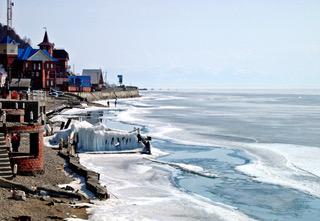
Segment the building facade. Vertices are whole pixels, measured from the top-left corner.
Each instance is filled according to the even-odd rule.
[[[63,49],[55,49],[54,44],[50,42],[46,31],[42,42],[38,45],[40,49],[35,49],[31,47],[21,48],[8,36],[0,42],[0,64],[2,64],[7,73],[9,82],[13,78],[26,78],[31,79],[31,89],[37,90],[40,89],[49,90],[51,87],[59,90],[67,90],[68,86],[69,64],[68,66],[69,57],[68,53]]]

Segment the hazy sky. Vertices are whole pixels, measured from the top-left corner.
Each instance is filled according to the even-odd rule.
[[[70,53],[71,63],[75,65],[78,72],[84,68],[101,68],[107,71],[112,82],[117,74],[124,74],[124,83],[147,87],[166,88],[183,87],[228,88],[232,87],[243,88],[320,88],[320,0],[186,0],[27,0],[15,0],[13,25],[16,31],[22,36],[30,37],[34,46],[43,40],[43,27],[47,27],[50,39],[59,48],[65,48]],[[6,0],[1,0],[1,22],[5,23]]]

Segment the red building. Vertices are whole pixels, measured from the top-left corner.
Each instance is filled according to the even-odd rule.
[[[40,49],[34,49],[31,47],[23,48],[19,48],[17,44],[9,36],[0,42],[0,64],[2,64],[8,73],[9,82],[13,78],[27,78],[31,79],[31,85],[32,89],[40,89],[49,90],[51,87],[59,90],[66,90],[68,86],[69,64],[68,66],[69,57],[68,53],[63,49],[55,49],[54,44],[50,42],[46,31],[42,42],[38,45]]]

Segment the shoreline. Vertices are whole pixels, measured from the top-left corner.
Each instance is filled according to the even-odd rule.
[[[181,220],[190,220],[190,216],[194,220],[215,218],[215,220],[224,220],[226,214],[232,217],[236,220],[252,220],[248,216],[229,206],[213,202],[213,201],[192,195],[183,191],[175,186],[170,181],[176,170],[169,165],[163,165],[159,166],[158,163],[147,160],[141,155],[133,154],[92,154],[84,153],[80,155],[80,163],[88,168],[93,170],[101,174],[101,181],[103,185],[107,185],[111,198],[104,202],[95,202],[94,206],[88,209],[91,214],[91,219],[107,216],[115,217],[124,219],[139,220],[143,218],[156,219],[169,219],[178,214]],[[152,210],[152,208],[158,208],[161,207],[167,214],[161,214],[156,210]],[[91,166],[89,162],[85,162],[87,157],[93,159]],[[179,208],[175,211],[172,210],[171,207]],[[133,212],[129,217],[125,214]],[[108,168],[106,172],[103,168]],[[168,199],[171,203],[167,204]],[[101,161],[101,166],[98,162]],[[184,212],[189,210],[189,213]],[[159,203],[163,200],[165,202]]]
[[[95,217],[99,220],[104,220],[103,217],[105,216],[109,217],[112,216],[116,217],[120,216],[120,218],[125,215],[126,211],[132,212],[133,215],[138,215],[141,217],[133,216],[129,218],[135,217],[139,218],[141,218],[145,215],[144,211],[148,208],[142,209],[141,213],[135,209],[142,205],[142,206],[147,204],[149,205],[148,201],[151,200],[147,194],[151,194],[156,191],[149,190],[145,188],[145,185],[148,185],[149,181],[146,181],[142,178],[139,179],[139,182],[135,183],[129,183],[133,180],[129,177],[134,176],[134,173],[140,173],[140,175],[146,172],[150,173],[154,172],[155,173],[157,172],[150,170],[146,168],[151,165],[157,168],[164,168],[160,165],[155,165],[150,162],[145,162],[145,160],[140,160],[136,162],[133,166],[134,170],[132,172],[128,171],[120,171],[126,175],[123,179],[116,181],[113,179],[118,177],[117,171],[121,165],[129,164],[130,166],[125,168],[132,169],[130,163],[126,162],[126,156],[122,155],[118,157],[115,155],[107,156],[109,155],[94,154],[90,154],[87,158],[93,158],[93,160],[90,160],[92,164],[90,167],[90,161],[88,165],[84,161],[80,161],[82,165],[86,165],[90,169],[94,170],[98,172],[103,171],[101,172],[102,176],[102,184],[107,184],[111,194],[109,195],[114,195],[114,187],[118,188],[119,188],[119,191],[124,191],[120,194],[129,199],[130,197],[130,200],[123,199],[123,197],[119,197],[119,199],[112,199],[105,202],[98,201],[94,201],[94,205],[87,209],[88,214],[91,214],[90,217]],[[240,217],[244,217],[246,213],[247,214],[252,216],[250,217],[255,217],[256,208],[255,206],[249,214],[247,210],[244,214],[240,212],[243,210],[243,206],[239,206],[239,210],[237,204],[233,207],[228,208],[228,206],[220,205],[218,203],[212,202],[216,206],[221,206],[229,211],[234,209]],[[116,109],[125,115],[127,111],[121,111],[127,109],[126,105],[124,109],[121,104],[129,105],[133,104],[133,108],[135,107],[134,105],[135,101],[130,101],[130,99],[119,103],[121,105]],[[115,165],[111,163],[104,164],[98,165],[95,159],[102,158],[104,163],[112,158],[117,158]],[[99,110],[99,107],[92,108],[91,105],[87,106],[83,105],[81,109],[78,110],[81,112],[85,112],[87,109],[91,111]],[[281,193],[286,194],[290,194],[291,192],[287,187],[283,188],[282,186],[279,186]],[[165,203],[160,204],[151,204],[150,208],[159,207],[163,205],[168,205]],[[110,119],[120,122],[120,118],[116,117],[119,116],[114,114],[115,118],[111,117]],[[130,206],[129,211],[124,204],[120,204],[125,200]],[[129,194],[135,193],[137,191],[141,192],[141,196],[134,196]],[[268,184],[263,184],[263,189],[269,189],[270,184],[266,183]],[[223,143],[222,147],[223,146],[228,145],[230,146],[230,142],[234,144],[232,140],[227,143]],[[102,206],[102,208],[106,207],[106,210],[102,211],[98,211],[100,206]],[[157,180],[161,183],[165,183],[157,179],[157,175],[153,175],[152,177]],[[297,193],[297,197],[300,197],[305,194],[301,192]],[[113,113],[117,110],[110,107],[110,112]],[[115,181],[115,185],[112,187],[109,182]],[[130,124],[130,120],[128,121],[124,120],[121,122]],[[131,118],[128,114],[128,119],[135,119],[134,114]],[[152,186],[156,187],[160,183],[156,182]],[[131,186],[122,186],[123,183],[126,183]],[[161,200],[161,197],[155,197],[156,200]],[[153,218],[157,218],[157,210],[155,214]],[[256,196],[257,200],[259,200],[261,196]],[[81,154],[80,157],[88,155],[86,154]],[[120,195],[115,192],[116,198]],[[175,169],[173,176],[177,173]],[[245,182],[238,185],[245,185]],[[189,198],[192,198],[192,194],[190,194]],[[147,214],[146,217],[152,217]],[[224,153],[224,154],[228,155],[228,152]],[[292,190],[293,192],[295,195],[295,190]],[[134,200],[138,199],[138,203]],[[251,147],[256,150],[256,147]],[[105,168],[100,166],[105,165]],[[159,191],[161,192],[161,188],[159,188]],[[150,127],[146,130],[149,131]],[[227,204],[228,205],[235,205],[233,204]],[[103,115],[106,117],[109,115]],[[137,115],[138,118],[141,115]],[[220,153],[219,149],[217,153]],[[134,157],[131,154],[130,157]],[[133,177],[134,180],[137,177]],[[222,202],[219,199],[218,202]],[[216,217],[213,214],[212,217]],[[223,218],[229,218],[227,216]],[[106,114],[109,112],[107,110]],[[115,112],[118,114],[120,112]],[[109,125],[114,125],[113,123]],[[111,126],[113,128],[117,128],[112,126]],[[163,129],[159,127],[158,129]],[[161,146],[158,147],[162,149]],[[107,213],[103,213],[107,211],[108,209]],[[221,220],[217,218],[216,220]],[[105,173],[104,176],[102,173]],[[92,214],[96,213],[96,215]],[[188,206],[185,207],[188,208]],[[104,108],[107,109],[109,108]],[[252,181],[247,181],[250,182]],[[136,188],[131,188],[134,187]]]
[[[160,165],[144,158],[144,156],[133,154],[124,155],[122,154],[110,155],[88,154],[84,153],[80,155],[80,163],[91,169],[96,168],[97,172],[101,173],[101,180],[103,184],[107,185],[110,192],[111,198],[107,201],[97,203],[89,210],[93,219],[106,216],[110,216],[110,220],[116,220],[120,219],[125,220],[139,220],[143,219],[158,220],[170,220],[174,217],[179,217],[179,220],[213,220],[222,221],[227,217],[231,220],[245,221],[246,220],[255,220],[242,213],[238,209],[223,204],[217,203],[205,198],[185,192],[175,186],[171,181],[172,176],[176,173],[175,169],[168,165]],[[106,168],[113,173],[105,171]],[[159,157],[156,155],[151,158]]]
[[[11,198],[12,194],[12,189],[16,189],[18,187],[11,184],[13,182],[27,189],[31,189],[36,187],[41,188],[46,188],[59,190],[61,185],[68,186],[73,182],[77,182],[77,178],[72,175],[65,159],[58,155],[58,151],[47,146],[44,146],[45,168],[45,172],[42,174],[36,174],[32,176],[22,176],[18,175],[10,181],[3,181],[1,186],[8,186],[5,188],[0,186],[0,206],[3,212],[0,215],[0,220],[13,220],[20,216],[28,216],[32,218],[32,220],[59,220],[66,219],[70,220],[75,219],[88,220],[90,214],[87,211],[88,206],[77,206],[78,203],[85,204],[90,203],[90,200],[85,199],[75,201],[66,196],[48,197],[50,196],[39,196],[36,194],[30,193],[26,193],[26,197],[25,201],[17,201]],[[77,106],[77,98],[72,98],[68,97],[58,98],[48,97],[46,103],[47,112],[54,111],[61,106],[66,106],[73,108]],[[140,95],[136,87],[128,91],[118,91],[113,95],[118,98],[133,97],[137,97]],[[88,94],[88,96],[93,96],[97,101],[104,97],[114,98],[111,93],[97,92]],[[87,104],[95,99],[89,98]]]

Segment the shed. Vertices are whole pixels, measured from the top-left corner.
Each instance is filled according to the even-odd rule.
[[[68,91],[73,92],[91,92],[91,77],[89,76],[68,76]]]
[[[103,73],[101,69],[83,69],[82,74],[82,76],[90,76],[91,80],[92,88],[94,90],[101,90],[104,84],[103,75]]]

